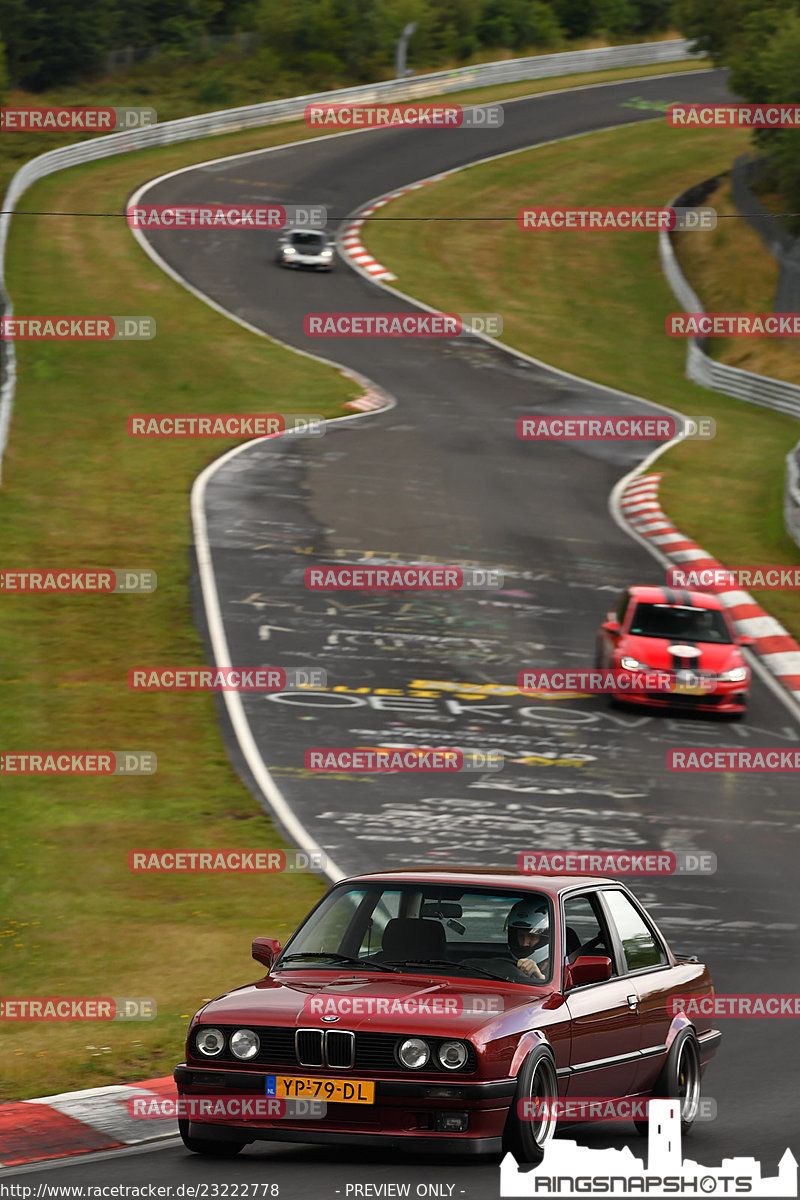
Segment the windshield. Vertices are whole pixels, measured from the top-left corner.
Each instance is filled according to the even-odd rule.
[[[408,971],[479,978],[491,977],[536,986],[552,979],[552,907],[546,895],[532,891],[483,889],[429,884],[379,884],[344,885],[333,889],[301,927],[277,960],[274,970],[341,969],[404,968]]]
[[[313,251],[324,249],[326,243],[324,235],[308,231],[298,231],[293,233],[290,238],[290,243],[295,246]]]
[[[672,641],[694,641],[714,643],[731,643],[732,639],[722,614],[719,610],[686,606],[677,606],[665,604],[638,603],[634,611],[629,631],[632,635],[668,639]]]

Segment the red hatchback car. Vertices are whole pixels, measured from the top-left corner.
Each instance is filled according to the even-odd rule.
[[[737,633],[720,598],[710,593],[655,586],[633,586],[622,592],[615,612],[608,613],[598,632],[595,659],[596,667],[634,672],[651,671],[668,672],[673,678],[671,690],[647,692],[619,691],[612,696],[626,702],[742,715],[746,710],[751,673],[740,648],[752,644],[752,638]]]
[[[684,1130],[697,1116],[702,1073],[722,1038],[705,1017],[688,1018],[669,998],[711,998],[714,993],[708,969],[695,959],[674,954],[651,918],[623,884],[596,876],[523,876],[509,870],[405,869],[351,877],[332,886],[284,947],[267,937],[254,940],[252,955],[269,969],[266,978],[213,999],[194,1016],[187,1031],[186,1060],[173,1073],[184,1114],[179,1127],[186,1147],[202,1155],[231,1156],[256,1139],[402,1147],[421,1152],[513,1153],[519,1162],[540,1162],[556,1118],[533,1121],[537,1099],[648,1096],[679,1097]],[[256,1114],[224,1101],[248,1096],[262,1102]]]

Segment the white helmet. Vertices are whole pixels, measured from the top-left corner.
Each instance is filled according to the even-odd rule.
[[[549,957],[549,915],[546,903],[541,900],[523,899],[515,904],[509,912],[503,928],[508,931],[508,945],[514,958],[529,957],[538,963]],[[535,950],[531,951],[520,944],[519,934],[524,931],[538,935],[542,940]]]

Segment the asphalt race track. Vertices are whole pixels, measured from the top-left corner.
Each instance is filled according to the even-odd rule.
[[[347,423],[322,438],[254,444],[216,471],[205,492],[205,509],[227,640],[234,666],[326,667],[328,693],[242,694],[247,717],[265,763],[292,810],[340,867],[348,872],[403,863],[514,864],[520,849],[659,848],[712,850],[719,857],[716,875],[632,881],[676,949],[709,961],[718,993],[795,992],[798,988],[798,824],[792,775],[674,775],[666,769],[666,751],[675,746],[795,745],[799,723],[772,689],[755,679],[748,718],[739,723],[611,709],[602,698],[543,701],[514,694],[519,668],[591,667],[596,627],[624,583],[663,581],[660,565],[617,527],[607,509],[612,485],[652,447],[642,443],[540,444],[516,440],[516,417],[533,412],[605,413],[654,410],[472,340],[306,339],[301,328],[305,313],[407,311],[407,306],[339,263],[329,276],[282,271],[273,262],[275,234],[179,232],[149,233],[153,249],[196,289],[269,335],[357,370],[397,400],[395,409]],[[710,102],[728,99],[721,72],[637,80],[510,103],[501,130],[369,131],[213,163],[161,180],[141,197],[146,204],[314,202],[341,220],[374,197],[429,175],[509,150],[647,118],[654,113],[623,105],[629,97]],[[364,1152],[261,1144],[231,1163],[205,1162],[174,1143],[58,1164],[60,1183],[277,1181],[281,1196],[345,1197],[347,1184],[396,1180],[453,1185],[453,1197],[497,1196],[497,1160],[467,1164]],[[800,1049],[789,1020],[723,1020],[723,1043],[703,1086],[719,1105],[718,1120],[696,1126],[686,1150],[708,1166],[729,1155],[756,1155],[769,1175],[797,1133],[796,1094]],[[373,563],[389,557],[501,568],[506,580],[500,591],[369,596],[306,591],[302,572],[318,563]],[[386,743],[503,750],[507,764],[500,774],[349,776],[311,774],[302,765],[306,748]],[[622,1135],[607,1127],[577,1133],[589,1143],[645,1148],[628,1125]],[[47,1167],[2,1174],[29,1183],[55,1179]],[[263,412],[281,409],[266,380]],[[227,726],[232,756],[246,773]],[[253,935],[270,933],[254,916]]]

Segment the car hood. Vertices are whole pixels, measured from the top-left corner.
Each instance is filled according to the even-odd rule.
[[[619,648],[619,652],[632,656],[647,666],[658,669],[673,669],[676,664],[675,656],[671,648],[685,644],[676,639],[645,637],[629,634],[622,639]],[[744,662],[738,645],[691,641],[687,644],[700,651],[700,657],[693,662],[693,668],[720,673]]]
[[[501,981],[451,979],[429,975],[393,974],[345,971],[306,971],[287,971],[232,991],[208,1003],[198,1016],[203,1024],[271,1025],[363,1029],[401,1032],[423,1026],[433,1035],[441,1022],[443,1033],[453,1035],[455,1031],[465,1034],[491,1024],[515,1008],[545,1009],[558,994],[550,987],[530,988]],[[329,1023],[322,1021],[323,1015],[339,1015],[338,1021]]]

